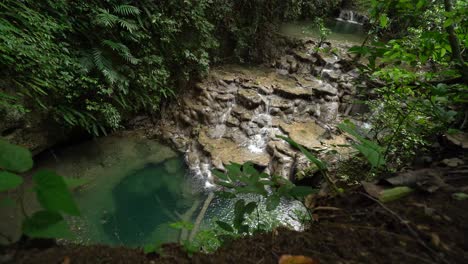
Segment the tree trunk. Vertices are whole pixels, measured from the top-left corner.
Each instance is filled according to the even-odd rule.
[[[462,56],[459,41],[455,33],[455,27],[452,23],[451,25],[447,27],[447,30],[449,42],[452,50],[452,60],[453,60],[460,64],[460,69],[463,79],[465,83],[468,83],[468,66],[466,66]],[[445,11],[447,12],[451,12],[453,11],[454,1],[457,1],[455,0],[444,0]]]

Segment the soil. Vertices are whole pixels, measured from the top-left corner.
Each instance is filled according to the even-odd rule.
[[[458,200],[453,198],[454,189],[442,188],[432,193],[422,190],[416,191],[406,197],[393,202],[382,204],[367,194],[362,187],[358,187],[341,197],[324,198],[315,202],[320,210],[316,210],[313,215],[314,220],[305,232],[297,232],[282,228],[266,233],[244,238],[227,243],[212,255],[199,253],[189,256],[181,246],[173,244],[163,246],[163,254],[144,254],[142,250],[125,248],[113,248],[99,245],[91,246],[72,245],[60,246],[48,240],[32,241],[22,241],[7,248],[0,249],[0,263],[59,263],[64,264],[87,263],[171,263],[277,263],[282,255],[298,255],[310,257],[317,263],[468,263],[468,200]],[[468,186],[468,166],[464,165],[450,170],[446,182],[455,187]],[[456,155],[468,164],[468,156],[465,151]],[[435,166],[433,170],[448,169]]]

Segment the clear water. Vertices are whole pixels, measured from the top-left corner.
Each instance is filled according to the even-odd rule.
[[[366,33],[362,25],[356,23],[352,23],[344,21],[334,20],[327,20],[324,25],[331,30],[331,34],[327,38],[332,41],[336,41],[341,43],[358,44],[362,43],[366,36]],[[302,38],[307,37],[314,38],[318,38],[320,34],[318,28],[314,26],[313,22],[309,21],[300,21],[302,22],[297,22],[285,24],[281,30],[284,34],[295,37]]]
[[[191,209],[196,200],[202,198],[201,194],[194,193],[190,181],[186,178],[188,174],[182,157],[176,157],[157,164],[147,164],[143,168],[132,171],[118,181],[101,181],[88,188],[76,192],[75,197],[83,216],[73,222],[73,227],[78,236],[79,242],[94,243],[100,243],[112,245],[141,246],[152,243],[171,242],[177,242],[181,231],[171,228],[170,224],[181,220],[181,216]],[[193,214],[187,215],[185,220],[193,222],[198,207],[192,210]]]

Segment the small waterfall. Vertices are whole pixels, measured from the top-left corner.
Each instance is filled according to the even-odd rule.
[[[341,10],[338,18],[335,18],[340,21],[343,21],[356,24],[360,24],[361,25],[365,23],[368,19],[366,16],[359,14],[352,10]]]
[[[272,127],[272,117],[270,113],[270,99],[266,96],[259,94],[263,101],[264,105],[263,109],[260,108],[256,109],[254,114],[252,118],[248,124],[262,124],[263,127],[258,131],[258,133],[250,137],[248,141],[245,145],[251,153],[261,153],[265,151],[268,142],[270,138],[275,134],[280,134],[280,129]]]
[[[214,138],[222,138],[224,135],[226,131],[226,122],[230,115],[232,110],[235,105],[236,104],[234,100],[230,102],[229,101],[227,108],[227,109],[221,116],[219,120],[217,125],[214,128],[210,135]]]

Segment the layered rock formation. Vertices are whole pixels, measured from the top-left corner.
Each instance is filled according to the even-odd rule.
[[[196,88],[181,96],[178,104],[166,109],[160,129],[161,136],[173,143],[179,150],[186,152],[186,159],[191,169],[205,179],[208,186],[212,184],[210,168],[214,167],[221,169],[230,162],[243,163],[249,161],[268,172],[292,178],[296,171],[310,165],[302,154],[292,148],[284,141],[275,136],[280,135],[287,136],[310,149],[320,153],[346,143],[345,137],[334,134],[336,125],[340,120],[340,113],[346,112],[351,104],[350,100],[355,93],[354,80],[358,77],[357,70],[349,68],[350,62],[337,54],[318,54],[313,51],[314,43],[309,41],[300,47],[290,51],[285,55],[279,58],[269,67],[251,67],[232,65],[214,68],[205,80],[197,84]]]

